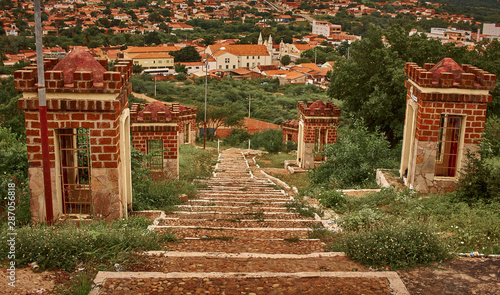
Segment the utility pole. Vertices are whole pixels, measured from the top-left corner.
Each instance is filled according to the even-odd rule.
[[[247,132],[248,130],[248,125],[250,120],[251,112],[251,95],[249,95],[249,106],[248,108],[249,110],[247,124]],[[248,146],[249,151],[251,147],[251,140],[249,137]]]
[[[43,52],[41,17],[41,7],[40,0],[34,0],[34,7],[35,32],[36,50],[37,71],[38,79],[38,96],[40,124],[41,144],[43,161],[42,162],[43,168],[44,190],[46,217],[47,223],[52,223],[53,219],[53,212],[52,193],[51,182],[50,163],[49,152],[48,135],[47,116],[46,93],[44,73]]]

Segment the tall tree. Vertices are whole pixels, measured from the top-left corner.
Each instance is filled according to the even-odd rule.
[[[331,98],[343,100],[343,110],[350,114],[362,119],[367,125],[371,131],[375,131],[378,126],[393,144],[402,137],[406,95],[404,84],[405,79],[404,72],[404,61],[398,58],[397,54],[383,44],[382,37],[382,31],[375,27],[368,31],[367,37],[352,44],[351,57],[347,60],[341,60],[335,64],[335,68],[331,76],[331,82],[327,93]]]
[[[192,62],[201,61],[201,57],[200,55],[193,46],[187,46],[177,51],[173,51],[169,53],[173,56],[174,56],[174,60],[176,63],[179,62]]]

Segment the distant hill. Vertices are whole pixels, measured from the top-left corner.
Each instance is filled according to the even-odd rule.
[[[500,9],[500,1],[496,0],[435,0],[435,2],[446,4],[450,4],[458,6],[467,7],[483,8],[487,8]]]

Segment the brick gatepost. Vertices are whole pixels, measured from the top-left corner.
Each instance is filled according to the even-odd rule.
[[[170,106],[160,101],[155,101],[148,104],[140,104],[136,103],[131,106],[131,130],[133,147],[140,152],[145,154],[149,154],[148,164],[152,174],[156,179],[163,178],[177,178],[179,175],[179,144],[184,142],[187,137],[189,140],[185,143],[193,144],[195,139],[196,129],[196,120],[197,108],[184,106],[174,103]],[[186,136],[185,132],[190,134]]]
[[[49,141],[53,210],[55,218],[103,218],[107,220],[125,217],[131,205],[130,148],[127,139],[130,135],[129,124],[128,96],[131,91],[131,85],[128,81],[132,73],[132,62],[119,60],[111,72],[107,70],[107,60],[95,60],[89,53],[82,49],[76,49],[59,62],[56,58],[44,60],[45,70],[48,130]],[[40,125],[38,108],[37,75],[36,65],[31,65],[14,73],[16,90],[24,93],[18,101],[18,108],[25,110],[26,135],[29,166],[29,186],[31,194],[31,211],[33,221],[45,221],[45,208],[43,182]]]
[[[297,163],[300,167],[305,169],[314,167],[316,163],[322,162],[323,158],[319,153],[324,150],[324,144],[334,144],[337,140],[337,132],[338,120],[342,110],[330,102],[324,103],[319,100],[313,102],[298,102],[299,123],[298,142]]]
[[[487,103],[493,101],[489,91],[494,89],[496,76],[471,65],[458,65],[452,58],[446,58],[435,64],[426,63],[422,68],[414,63],[405,63],[405,75],[410,79],[405,82],[407,90],[406,114],[404,132],[403,148],[401,161],[400,174],[405,180],[406,184],[422,192],[440,193],[453,190],[460,171],[464,164],[466,157],[467,150],[474,151],[482,136],[486,118]]]

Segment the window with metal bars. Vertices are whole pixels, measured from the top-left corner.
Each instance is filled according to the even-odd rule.
[[[458,163],[458,157],[460,153],[460,145],[462,133],[463,116],[455,115],[441,114],[436,155],[435,175],[442,177],[455,177],[456,175]]]
[[[59,158],[60,176],[62,189],[63,209],[63,214],[92,214],[92,204],[90,176],[91,165],[90,160],[90,155],[89,128],[78,128],[76,129],[58,129],[56,133],[58,137],[59,149]]]
[[[315,129],[315,137],[314,141],[315,143],[314,147],[315,157],[314,155],[315,161],[323,161],[324,159],[324,155],[320,153],[324,151],[324,147],[326,143],[326,136],[327,130],[325,129]]]
[[[149,157],[149,168],[152,170],[163,170],[163,140],[147,140],[148,153]]]

